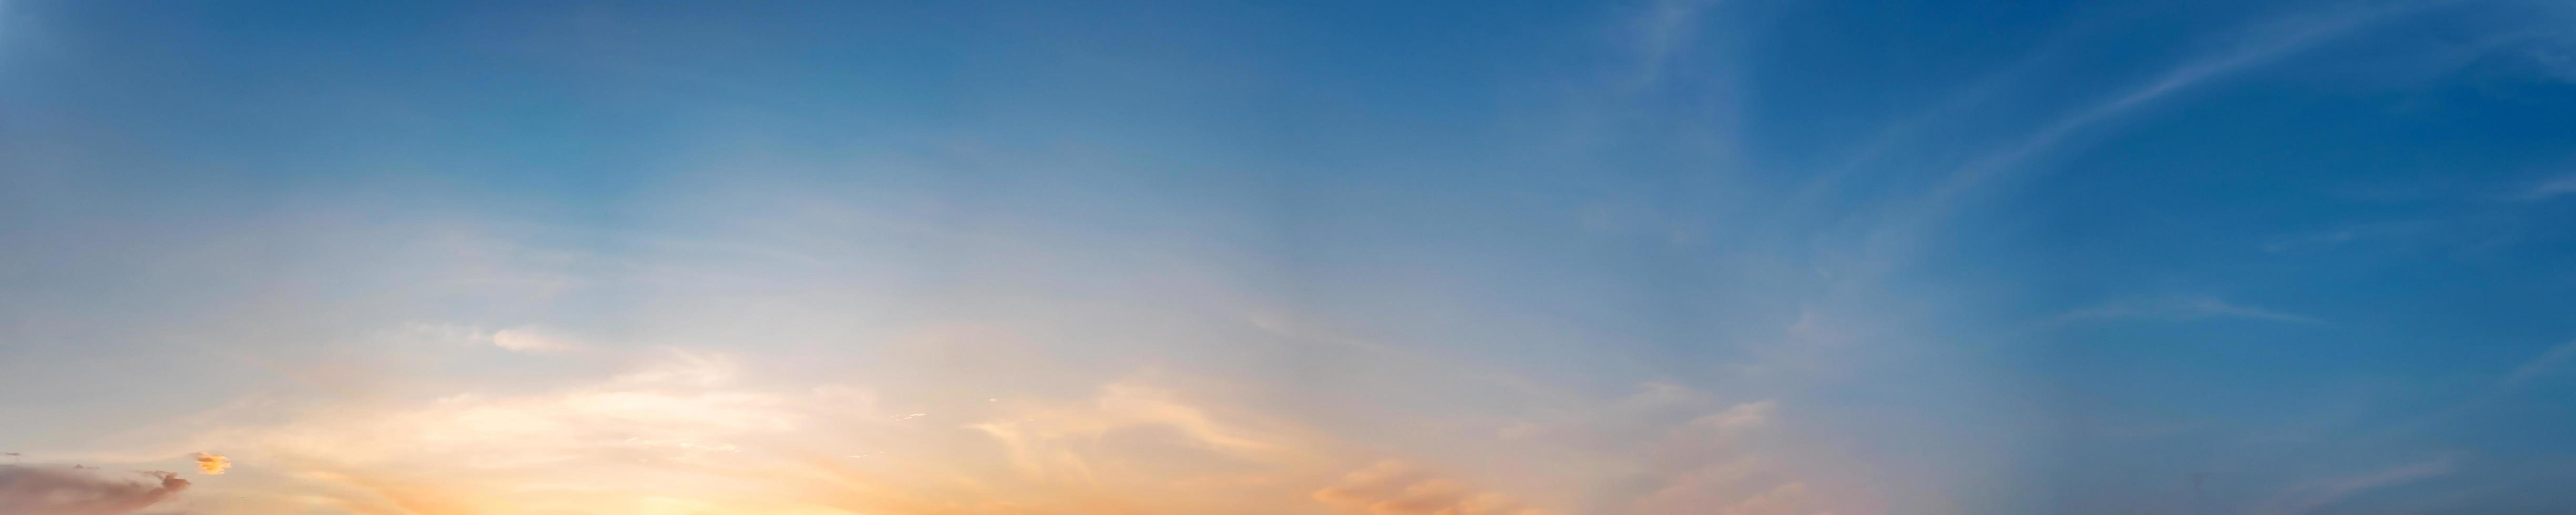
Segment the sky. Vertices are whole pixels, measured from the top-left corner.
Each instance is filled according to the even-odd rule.
[[[0,0],[0,514],[22,515],[909,515],[924,514],[1641,515],[2559,513],[2575,510],[2576,280],[2576,4],[2550,0],[2061,2],[1760,0],[1397,2],[284,2]]]

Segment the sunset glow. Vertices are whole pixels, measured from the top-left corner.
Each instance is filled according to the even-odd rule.
[[[0,0],[0,452],[0,515],[1656,515],[2576,513],[2576,259],[2576,5],[2565,1],[1903,2],[1637,0],[1601,2],[349,2]]]

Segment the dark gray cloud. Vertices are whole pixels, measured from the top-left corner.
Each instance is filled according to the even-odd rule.
[[[134,513],[160,503],[185,490],[191,483],[170,472],[151,471],[120,474],[103,472],[87,467],[0,465],[0,514],[19,515],[118,515]]]

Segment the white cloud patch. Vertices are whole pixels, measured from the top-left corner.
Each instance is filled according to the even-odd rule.
[[[285,423],[219,429],[202,439],[225,444],[237,456],[254,457],[273,471],[305,481],[293,490],[320,497],[324,504],[367,513],[517,513],[587,506],[567,513],[652,512],[629,494],[652,492],[668,499],[718,501],[729,498],[722,479],[691,479],[685,468],[723,464],[761,438],[788,433],[828,411],[812,407],[831,398],[824,391],[800,396],[733,388],[689,381],[702,376],[685,370],[654,374],[653,370],[691,366],[684,361],[636,372],[623,379],[547,393],[505,396],[460,394],[411,405],[328,407],[295,414]],[[255,513],[275,507],[249,506],[228,513]],[[616,503],[600,503],[603,496],[624,498]]]
[[[542,353],[567,352],[577,349],[579,345],[566,338],[540,330],[523,328],[496,331],[489,336],[490,342],[497,347],[519,352]]]
[[[405,340],[467,345],[487,345],[511,351],[527,353],[562,353],[582,350],[586,347],[576,339],[560,331],[536,326],[524,326],[490,331],[481,326],[451,323],[415,323],[406,324],[394,333],[397,337]]]

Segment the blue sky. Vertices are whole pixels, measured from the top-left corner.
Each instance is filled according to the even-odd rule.
[[[1856,514],[1879,513],[2546,513],[2576,504],[2576,363],[2576,107],[2576,7],[2544,1],[2040,3],[1661,0],[1636,2],[617,3],[0,2],[0,421],[0,512],[84,513],[23,492],[78,492],[116,513],[710,513]],[[201,451],[231,462],[156,484],[120,470],[182,470]]]

